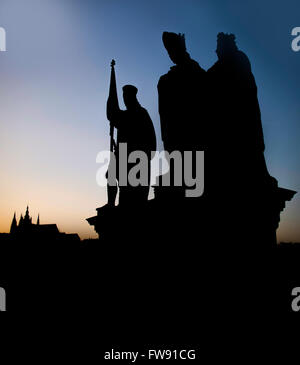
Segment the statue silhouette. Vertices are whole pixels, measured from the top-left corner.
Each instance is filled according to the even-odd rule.
[[[169,72],[161,77],[158,84],[159,108],[163,143],[166,151],[205,151],[205,179],[204,194],[200,199],[188,198],[181,199],[186,186],[172,186],[162,190],[159,185],[155,190],[155,198],[137,209],[135,202],[146,201],[146,188],[141,199],[136,188],[132,188],[132,197],[120,187],[120,201],[126,208],[109,209],[97,208],[97,216],[88,218],[88,223],[95,227],[102,244],[97,246],[103,258],[101,283],[105,293],[103,313],[125,313],[127,317],[139,324],[140,312],[148,314],[142,318],[152,324],[162,323],[169,327],[173,323],[180,332],[186,334],[183,327],[187,323],[193,323],[197,329],[201,328],[206,335],[212,327],[215,337],[215,328],[228,328],[234,318],[247,329],[248,322],[259,323],[270,312],[270,303],[274,305],[274,314],[278,304],[271,292],[276,292],[279,282],[283,290],[285,284],[282,276],[278,282],[277,266],[281,275],[292,275],[292,270],[285,274],[285,266],[280,267],[273,253],[276,246],[276,231],[285,202],[291,200],[295,192],[287,189],[278,188],[276,180],[269,175],[264,158],[264,140],[256,85],[247,56],[236,47],[234,35],[219,34],[217,48],[218,61],[206,72],[187,53],[183,35],[164,32],[163,42],[174,65]],[[154,138],[151,120],[136,98],[137,89],[131,85],[123,88],[126,111],[121,111],[115,98],[108,101],[108,118],[118,130],[118,145],[122,142],[128,143],[129,151],[139,149],[149,154]],[[209,326],[204,329],[203,324],[205,318],[209,318]],[[93,258],[98,265],[98,257],[94,254]],[[172,166],[169,173],[173,175]]]
[[[207,75],[210,91],[210,109],[212,116],[210,125],[211,131],[210,148],[218,153],[218,158],[214,160],[214,168],[227,174],[226,184],[231,186],[239,184],[244,189],[246,184],[253,186],[272,181],[267,170],[264,155],[264,141],[260,110],[257,95],[257,88],[248,57],[236,47],[234,34],[219,33],[217,40],[217,51],[218,61],[207,71]]]
[[[165,150],[169,151],[180,150],[203,150],[202,142],[204,138],[203,127],[203,103],[205,88],[205,71],[201,68],[197,62],[192,59],[186,50],[185,39],[184,35],[166,32],[164,32],[162,38],[165,47],[170,58],[175,65],[170,68],[169,72],[161,77],[158,83],[159,109],[161,124],[161,132]]]
[[[160,77],[158,84],[159,110],[161,125],[161,133],[165,151],[170,153],[173,151],[202,151],[206,143],[205,113],[205,82],[206,72],[200,67],[198,63],[191,58],[186,49],[185,38],[183,34],[177,34],[168,32],[164,32],[162,37],[163,43],[171,60],[175,65],[171,67],[168,73]],[[171,161],[169,161],[170,169],[169,171],[171,184],[174,179],[174,168]],[[184,196],[184,189],[174,188],[178,194],[177,197]]]
[[[214,193],[209,197],[211,205],[216,209],[218,205],[224,207],[224,226],[230,234],[230,219],[234,218],[236,226],[241,235],[245,236],[245,232],[249,232],[247,239],[254,241],[259,237],[264,236],[265,242],[275,242],[273,233],[278,212],[274,215],[274,207],[277,203],[278,195],[277,191],[278,187],[277,180],[269,175],[265,161],[264,152],[265,148],[260,110],[255,79],[252,73],[249,59],[243,52],[239,50],[235,42],[235,35],[219,33],[217,39],[217,51],[218,60],[207,72],[210,116],[209,121],[209,153],[207,163],[207,178],[209,189]],[[255,224],[249,229],[254,216]]]
[[[121,143],[126,143],[128,156],[131,152],[138,151],[143,151],[148,156],[148,186],[138,186],[134,187],[129,184],[126,186],[119,185],[119,204],[120,206],[144,203],[147,201],[150,187],[150,174],[151,152],[156,150],[156,139],[155,132],[152,121],[146,109],[145,109],[138,103],[137,96],[138,89],[132,85],[125,85],[123,88],[123,97],[126,108],[126,110],[121,110],[116,102],[110,98],[108,98],[107,107],[107,116],[113,127],[117,128],[117,144],[115,154],[116,154],[117,168],[117,178],[119,181],[119,147]],[[128,163],[127,170],[128,171],[137,164],[132,163]]]

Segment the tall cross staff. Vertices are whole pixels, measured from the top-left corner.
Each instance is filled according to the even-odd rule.
[[[110,123],[110,145],[111,159],[109,165],[107,174],[108,182],[107,188],[108,202],[108,206],[114,206],[116,198],[117,192],[117,183],[115,178],[111,179],[110,176],[110,172],[116,167],[112,160],[113,157],[115,157],[116,148],[116,144],[114,138],[114,127],[111,121]],[[110,122],[111,118],[111,113],[116,110],[119,110],[119,106],[117,92],[116,79],[114,65],[115,67],[115,60],[111,60],[111,73],[110,82],[109,95],[107,103],[107,108],[106,112],[107,114],[107,118]]]
[[[116,65],[114,58],[111,62],[111,73],[110,84],[109,95],[108,102],[109,100],[109,105],[107,108],[107,116],[108,120],[110,120],[109,113],[109,108],[111,107],[115,110],[119,109],[118,98],[117,94],[116,79],[114,66]],[[114,128],[111,122],[110,124],[110,152],[114,152],[116,145],[114,139]]]

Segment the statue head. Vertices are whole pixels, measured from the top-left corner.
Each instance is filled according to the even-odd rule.
[[[235,35],[233,34],[226,34],[222,32],[218,34],[217,39],[217,47],[216,52],[219,59],[222,60],[227,59],[235,55],[238,50],[235,40]]]
[[[138,90],[135,86],[131,85],[126,85],[122,88],[123,92],[123,98],[126,108],[130,108],[132,106],[136,105],[137,101],[137,97],[136,97]]]
[[[179,33],[179,34],[168,32],[163,32],[162,39],[165,47],[168,53],[170,58],[175,64],[179,64],[186,59],[187,55],[186,49],[185,38],[184,34]]]

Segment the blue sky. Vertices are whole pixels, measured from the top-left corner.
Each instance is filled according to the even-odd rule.
[[[108,125],[105,114],[105,106],[108,90],[111,59],[115,57],[118,88],[127,83],[135,84],[139,89],[139,99],[142,105],[147,108],[153,120],[159,140],[160,136],[156,86],[159,78],[171,65],[161,41],[161,35],[164,30],[185,33],[187,46],[192,58],[196,59],[204,69],[208,69],[216,60],[216,34],[221,31],[236,33],[238,47],[248,55],[257,82],[266,146],[266,157],[271,174],[278,179],[280,186],[300,191],[300,171],[299,167],[300,147],[299,67],[300,54],[291,50],[291,30],[300,24],[300,1],[231,1],[107,0],[0,0],[0,26],[6,28],[7,40],[7,52],[0,52],[0,166],[1,170],[0,191],[0,231],[7,231],[14,211],[19,215],[29,203],[34,220],[39,212],[43,223],[57,223],[61,231],[78,232],[82,238],[96,236],[84,219],[95,214],[95,208],[106,203],[105,190],[96,185],[96,156],[99,151],[109,148]],[[279,240],[300,240],[300,195],[287,205],[278,233]]]

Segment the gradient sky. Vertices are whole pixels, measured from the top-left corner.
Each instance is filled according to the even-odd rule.
[[[0,0],[0,26],[6,28],[7,40],[7,52],[0,52],[0,232],[8,232],[14,211],[18,218],[28,203],[34,220],[40,212],[41,223],[56,223],[62,232],[78,232],[82,238],[95,237],[95,233],[84,218],[95,215],[95,208],[106,203],[105,190],[96,184],[96,156],[99,151],[109,148],[108,125],[105,114],[105,105],[108,92],[111,59],[115,58],[117,62],[116,70],[119,93],[123,84],[130,83],[139,87],[139,99],[142,105],[147,108],[153,120],[159,141],[160,137],[156,84],[160,76],[172,65],[162,45],[161,35],[164,30],[185,33],[188,52],[207,70],[216,60],[216,34],[221,31],[236,33],[238,47],[249,56],[258,88],[266,146],[266,157],[270,173],[279,180],[279,186],[300,191],[300,109],[299,105],[300,65],[300,53],[291,51],[291,29],[300,25],[300,0],[287,0],[283,2],[256,0],[247,1],[185,0],[181,1],[169,0]],[[300,241],[300,193],[286,206],[278,232],[278,240]]]

